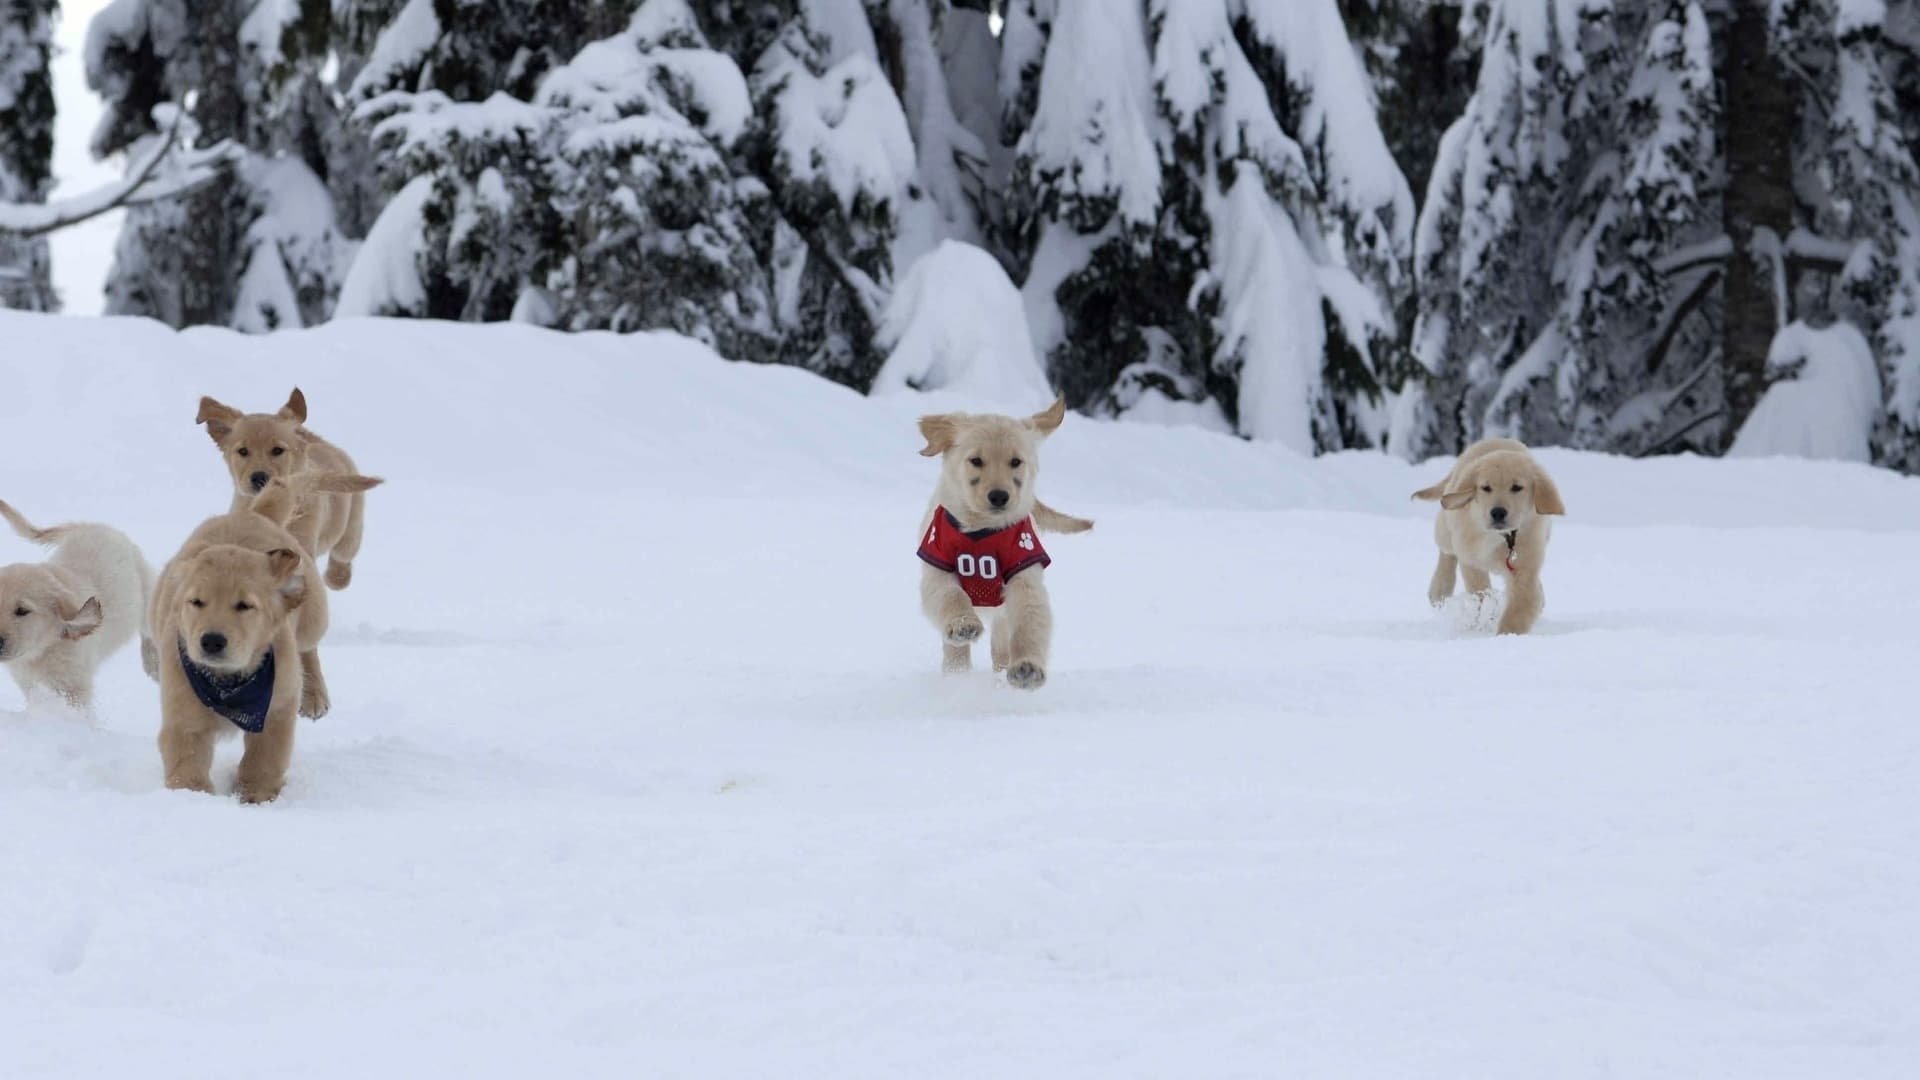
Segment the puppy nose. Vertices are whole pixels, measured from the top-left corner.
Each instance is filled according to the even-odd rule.
[[[269,480],[269,475],[265,472],[254,472],[249,478],[252,486],[256,492],[265,487]]]
[[[1001,489],[994,489],[988,492],[988,501],[996,508],[1000,508],[1005,506],[1008,502],[1010,497],[1008,491]]]
[[[1501,506],[1495,506],[1489,513],[1494,522],[1503,522],[1507,519],[1508,512],[1506,508]]]
[[[224,652],[227,644],[227,639],[224,635],[216,633],[207,633],[202,635],[200,642],[203,653],[212,656],[217,656]]]

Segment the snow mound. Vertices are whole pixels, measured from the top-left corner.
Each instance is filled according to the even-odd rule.
[[[1767,361],[1772,383],[1740,430],[1728,454],[1733,457],[1787,456],[1866,463],[1871,460],[1869,437],[1880,409],[1881,387],[1876,363],[1870,343],[1856,327],[1843,321],[1819,329],[1797,321],[1783,328],[1774,338]]]
[[[947,241],[915,262],[897,285],[886,311],[880,337],[892,347],[872,386],[876,395],[903,390],[946,390],[986,403],[1025,407],[1050,401],[1051,389],[1033,350],[1022,296],[999,264],[987,251],[961,241]]]

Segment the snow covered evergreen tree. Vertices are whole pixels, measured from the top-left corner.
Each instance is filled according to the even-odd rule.
[[[1411,195],[1374,121],[1365,76],[1332,0],[1152,0],[1143,4],[1071,0],[1012,0],[1003,37],[1002,91],[1007,131],[1018,138],[1009,232],[1025,272],[1030,324],[1055,378],[1075,405],[1115,413],[1203,401],[1236,430],[1306,450],[1381,444],[1385,436],[1384,386],[1393,366],[1392,302],[1407,289],[1412,217]]]
[[[55,0],[0,0],[0,203],[40,203],[52,188],[51,168],[54,110],[50,65]],[[45,238],[0,234],[0,307],[49,312],[57,307]]]
[[[233,140],[249,152],[232,174],[180,202],[150,205],[128,213],[107,288],[109,312],[149,315],[176,326],[211,322],[253,331],[303,325],[327,318],[350,245],[339,229],[326,179],[337,119],[322,73],[330,54],[330,8],[326,0],[115,0],[89,27],[86,55],[89,82],[106,100],[106,114],[96,132],[93,151],[100,155],[139,147],[154,135],[153,106],[170,100],[186,107],[205,141]]]
[[[1481,72],[1469,110],[1443,140],[1418,238],[1420,314],[1415,340],[1423,371],[1404,397],[1395,429],[1407,454],[1451,453],[1475,437],[1498,434],[1626,453],[1721,452],[1738,438],[1746,454],[1771,445],[1868,445],[1879,462],[1920,471],[1920,322],[1920,182],[1913,103],[1920,102],[1920,9],[1910,1],[1787,0],[1714,4],[1696,0],[1506,0],[1490,6]],[[1809,437],[1805,417],[1860,417],[1861,386],[1883,384],[1884,408],[1856,422],[1874,429]],[[1852,367],[1871,354],[1879,371],[1865,381]],[[1860,333],[1825,329],[1840,320]],[[1806,385],[1770,391],[1803,376]]]
[[[471,319],[522,317],[569,328],[671,328],[694,334],[741,358],[797,363],[859,388],[869,384],[884,357],[874,341],[896,271],[948,238],[980,239],[986,148],[955,112],[942,48],[943,0],[894,0],[868,8],[856,0],[764,1],[695,6],[680,0],[647,0],[627,21],[566,50],[575,23],[543,28],[535,43],[475,45],[532,21],[495,10],[478,29],[442,26],[440,8],[410,0],[373,46],[353,85],[380,142],[397,153],[398,175],[411,178],[373,229],[349,279],[341,311],[401,312]],[[600,28],[587,19],[576,25],[581,36]]]
[[[1484,3],[1465,0],[1339,0],[1348,30],[1366,65],[1381,130],[1403,174],[1413,184],[1416,201],[1423,196],[1422,184],[1431,174],[1441,135],[1464,112],[1478,68]]]
[[[1710,295],[1725,248],[1718,216],[1717,97],[1709,23],[1699,0],[1657,0],[1636,5],[1594,0],[1503,0],[1489,12],[1479,80],[1467,111],[1441,142],[1417,241],[1420,305],[1414,350],[1423,374],[1410,385],[1395,424],[1401,451],[1416,457],[1455,451],[1474,438],[1493,435],[1630,452],[1717,444],[1722,383],[1710,352],[1715,312]]]
[[[379,119],[375,141],[393,152],[410,181],[376,224],[349,278],[341,303],[344,314],[406,314],[484,321],[518,317],[571,329],[674,329],[709,341],[731,357],[772,360],[775,344],[768,278],[751,243],[752,216],[764,213],[765,191],[740,182],[730,161],[752,111],[745,77],[730,59],[710,48],[684,0],[650,0],[622,33],[590,45],[543,80],[530,103],[499,92],[480,102],[455,102],[440,92],[390,93],[374,99],[365,114]]]
[[[1755,246],[1770,277],[1775,336],[1762,360],[1767,383],[1801,375],[1809,381],[1803,397],[1814,414],[1858,412],[1843,407],[1858,379],[1818,376],[1821,368],[1844,370],[1845,358],[1860,353],[1835,334],[1813,335],[1802,328],[1842,320],[1861,330],[1876,356],[1883,407],[1871,430],[1831,434],[1831,439],[1870,437],[1875,461],[1920,473],[1920,164],[1920,120],[1912,108],[1920,96],[1920,8],[1910,0],[1862,4],[1843,0],[1776,0],[1770,26],[1777,63],[1773,72],[1795,104],[1796,123],[1786,126],[1791,170],[1785,234],[1763,233]],[[1830,357],[1808,357],[1802,366],[1781,372],[1778,358],[1795,355],[1801,341],[1827,345]],[[1827,402],[1811,401],[1821,384],[1833,389]]]

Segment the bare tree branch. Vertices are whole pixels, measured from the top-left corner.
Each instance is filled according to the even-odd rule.
[[[177,150],[186,120],[177,114],[163,136],[137,158],[124,178],[79,196],[43,204],[0,204],[0,235],[31,238],[87,221],[118,208],[140,206],[177,197],[198,188],[224,174],[243,155],[240,147],[225,141],[210,147]]]

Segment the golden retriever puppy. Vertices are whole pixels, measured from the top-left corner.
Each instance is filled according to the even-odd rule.
[[[1039,530],[1068,533],[1090,530],[1094,523],[1057,512],[1036,500],[1040,442],[1065,419],[1064,399],[1047,410],[1027,419],[961,413],[924,416],[918,423],[927,444],[922,455],[943,457],[939,484],[920,525],[923,609],[942,638],[945,671],[965,671],[971,667],[971,646],[985,631],[982,613],[992,621],[991,650],[995,671],[1004,671],[1011,686],[1034,690],[1045,684],[1052,629],[1052,616],[1043,574],[1051,561],[1038,539]]]
[[[1506,603],[1496,630],[1501,634],[1524,634],[1530,630],[1545,604],[1540,577],[1551,533],[1550,517],[1566,513],[1556,485],[1522,443],[1511,439],[1487,439],[1474,444],[1461,455],[1445,481],[1414,493],[1415,498],[1442,503],[1435,525],[1435,538],[1440,552],[1429,590],[1429,601],[1438,607],[1453,593],[1456,569],[1471,594],[1490,592],[1492,575],[1508,579]]]
[[[196,423],[204,424],[212,440],[221,451],[236,490],[230,510],[241,511],[275,479],[284,480],[310,473],[354,474],[355,466],[349,455],[305,427],[307,404],[302,392],[295,387],[286,405],[274,414],[245,414],[210,397],[202,397]],[[362,545],[364,525],[364,497],[363,493],[309,489],[303,494],[288,528],[312,558],[328,557],[326,585],[339,591],[351,583],[354,560]]]
[[[297,715],[318,718],[331,707],[317,652],[328,621],[325,592],[317,587],[318,567],[283,524],[312,492],[363,491],[379,483],[378,479],[338,474],[308,475],[274,482],[247,508],[210,519],[197,528],[159,576],[148,619],[159,647],[162,718],[159,745],[167,787],[208,792],[215,739],[239,729],[246,739],[235,792],[243,802],[269,802],[281,792],[292,750]]]
[[[135,544],[119,531],[100,524],[76,523],[41,529],[32,525],[7,504],[0,501],[0,514],[23,539],[55,549],[44,563],[0,567],[0,662],[5,662],[26,695],[47,689],[81,711],[91,709],[94,674],[105,660],[143,630],[146,606],[154,585],[154,573]]]

